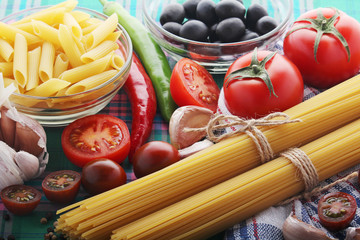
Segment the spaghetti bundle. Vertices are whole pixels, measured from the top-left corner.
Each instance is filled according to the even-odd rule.
[[[127,225],[114,231],[111,239],[155,240],[180,239],[203,239],[232,226],[239,221],[244,220],[258,212],[282,201],[304,190],[304,181],[299,181],[298,169],[287,158],[280,157],[240,175],[163,209]],[[323,180],[360,163],[360,149],[358,145],[360,138],[360,120],[357,120],[335,131],[300,148],[311,160],[318,173],[319,180]]]
[[[255,144],[247,135],[243,134],[222,141],[202,151],[188,157],[166,168],[117,188],[61,209],[58,213],[63,213],[58,220],[57,230],[67,234],[73,239],[79,238],[88,239],[105,239],[110,237],[112,231],[138,219],[218,184],[247,171],[261,165],[260,157]],[[294,146],[301,146],[330,132],[360,117],[360,76],[348,80],[284,112],[292,119],[301,119],[301,122],[269,127],[259,127],[267,139],[275,154]]]

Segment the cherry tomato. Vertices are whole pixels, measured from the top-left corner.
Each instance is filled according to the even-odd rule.
[[[29,214],[37,207],[40,202],[41,198],[41,192],[33,187],[24,185],[12,185],[5,188],[1,191],[1,199],[7,209],[12,213],[16,215],[25,215]]]
[[[87,192],[93,195],[95,195],[109,190],[122,185],[126,183],[127,179],[126,173],[122,167],[117,163],[109,159],[97,159],[89,162],[83,167],[82,172],[82,176],[81,181],[82,185]]]
[[[135,153],[133,159],[133,167],[134,173],[137,178],[140,178],[149,174],[155,172],[168,166],[180,160],[180,156],[178,151],[175,147],[168,143],[163,141],[152,141],[145,144],[138,149]]]
[[[73,122],[64,129],[61,140],[63,150],[68,159],[74,164],[80,167],[82,167],[88,162],[95,159],[103,158],[107,158],[120,163],[125,160],[129,152],[130,146],[130,134],[126,123],[120,119],[109,115],[101,114],[84,117]]]
[[[70,170],[62,170],[53,172],[45,177],[42,183],[42,188],[45,195],[48,200],[59,203],[67,203],[72,202],[75,198],[79,190],[80,186],[81,176],[78,172]]]
[[[321,224],[325,227],[331,231],[337,231],[343,229],[348,226],[353,219],[356,212],[357,206],[355,198],[348,194],[343,192],[334,192],[323,196],[319,201],[318,206],[318,213]]]
[[[239,57],[229,68],[225,76],[224,87],[224,94],[225,104],[229,111],[234,115],[245,118],[257,118],[262,117],[274,111],[283,111],[301,102],[303,98],[304,87],[302,77],[299,71],[295,65],[285,57],[277,53],[268,51],[257,51],[255,48],[255,51]]]
[[[360,68],[360,46],[359,42],[360,36],[360,23],[343,12],[332,8],[319,8],[307,12],[300,16],[289,31],[287,36],[284,41],[284,54],[298,67],[302,74],[305,83],[314,87],[321,88],[328,88],[337,84],[353,76],[359,72]],[[315,41],[318,31],[314,28],[330,30],[332,32],[327,32],[322,35],[317,46]],[[337,30],[346,42],[341,42],[340,37],[334,34]],[[309,18],[314,20],[313,26],[317,25],[318,27],[310,27],[310,23]],[[307,27],[293,31],[302,25]],[[349,45],[348,53],[346,45]]]
[[[178,106],[193,105],[204,107],[208,108],[214,112],[216,111],[220,90],[218,86],[211,75],[206,69],[190,59],[184,58],[179,61],[175,65],[171,76],[170,83],[170,88],[171,94],[175,102]]]

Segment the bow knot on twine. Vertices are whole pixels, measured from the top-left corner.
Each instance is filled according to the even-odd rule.
[[[268,115],[262,118],[256,119],[244,119],[236,116],[219,114],[214,116],[208,123],[206,126],[199,128],[185,128],[184,131],[205,131],[209,140],[213,142],[219,142],[224,139],[233,136],[245,133],[253,140],[259,152],[262,164],[272,159],[274,154],[268,141],[264,134],[256,127],[261,126],[274,126],[297,122],[301,121],[300,119],[296,119],[292,120],[288,115],[282,112],[276,112]],[[237,126],[233,131],[227,132],[221,134],[217,133],[218,130],[228,128],[233,128],[234,127]]]

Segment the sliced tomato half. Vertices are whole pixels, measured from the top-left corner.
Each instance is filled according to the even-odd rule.
[[[69,203],[74,200],[80,188],[81,176],[78,172],[70,170],[62,170],[53,172],[45,177],[42,183],[42,188],[45,195],[48,200],[59,203]]]
[[[25,185],[12,185],[4,188],[1,192],[1,199],[7,209],[12,213],[20,216],[29,214],[37,207],[40,202],[41,198],[41,192],[33,187]]]
[[[356,201],[354,197],[346,193],[342,192],[334,192],[323,196],[319,201],[318,206],[318,213],[321,224],[325,227],[331,231],[338,231],[343,229],[347,227],[353,219],[355,215],[357,207]]]
[[[187,58],[184,58],[178,61],[174,67],[170,81],[170,88],[171,94],[175,102],[179,106],[194,105],[207,108],[215,112],[217,108],[218,100],[220,94],[220,90],[217,84],[210,73],[203,67],[192,60]]]
[[[67,158],[74,164],[82,168],[86,163],[99,158],[107,158],[119,163],[123,162],[126,158],[129,152],[130,146],[130,135],[129,130],[125,122],[118,118],[110,115],[102,114],[98,114],[81,118],[68,125],[63,131],[61,141],[63,150]]]

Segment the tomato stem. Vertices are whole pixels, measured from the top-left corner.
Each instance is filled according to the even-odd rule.
[[[273,58],[276,53],[277,52],[274,52],[268,55],[261,61],[258,60],[257,53],[257,48],[255,48],[253,52],[252,59],[250,65],[232,72],[225,78],[225,85],[227,88],[231,81],[238,80],[242,80],[246,78],[258,78],[262,80],[266,85],[269,90],[270,94],[270,98],[272,94],[277,97],[276,93],[275,92],[269,75],[265,67],[266,63],[271,59]]]

